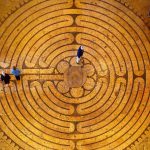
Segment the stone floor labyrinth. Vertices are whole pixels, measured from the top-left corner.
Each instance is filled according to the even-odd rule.
[[[13,149],[30,150],[125,150],[136,149],[136,145],[150,133],[150,35],[150,31],[141,18],[134,13],[129,7],[116,0],[34,0],[30,1],[24,0],[24,3],[18,7],[16,11],[12,12],[0,25],[0,67],[7,72],[15,65],[21,70],[22,76],[18,83],[11,74],[11,82],[9,86],[4,85],[0,81],[0,121],[1,135],[9,144]],[[75,59],[77,50],[80,45],[83,45],[85,51],[81,63],[77,66]]]

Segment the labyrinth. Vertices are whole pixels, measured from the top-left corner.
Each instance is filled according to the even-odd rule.
[[[9,86],[0,81],[0,120],[1,136],[16,150],[131,150],[135,150],[137,145],[150,133],[150,31],[141,18],[128,5],[119,0],[24,0],[24,3],[19,6],[16,11],[12,11],[6,19],[0,24],[0,71],[4,70],[11,75],[10,70],[14,65],[21,70],[21,80],[18,82],[12,74]],[[84,54],[79,64],[76,64],[76,60],[77,50],[81,44],[84,48]]]

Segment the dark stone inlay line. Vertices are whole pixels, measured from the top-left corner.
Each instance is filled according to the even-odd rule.
[[[124,127],[132,120],[132,116],[131,119],[126,124]],[[105,139],[104,140],[100,140],[100,141],[94,143],[95,144],[95,143],[99,143],[100,141],[104,141]],[[133,114],[133,117],[136,114],[136,110],[135,113]],[[140,119],[140,115],[137,121],[136,122],[138,122],[138,120]],[[126,133],[122,135],[122,138]],[[131,128],[133,128],[133,126],[132,127],[130,127],[130,129],[128,131],[130,130]],[[110,144],[113,143],[114,141],[108,144]],[[138,88],[139,88],[139,84],[138,84]],[[132,107],[130,108],[130,112]],[[89,144],[85,144],[85,145],[89,145]],[[139,93],[137,92],[136,95]],[[140,107],[141,103],[139,104]],[[146,121],[147,117],[145,118]],[[106,146],[105,144],[103,147]],[[114,136],[114,134],[111,137]],[[141,115],[143,114],[143,112],[142,113]],[[121,120],[122,121],[124,118]],[[149,102],[147,101],[147,103]],[[119,124],[119,123],[115,127]],[[120,129],[119,131],[121,131]],[[107,140],[108,138],[106,138]],[[100,146],[99,148],[101,148]],[[143,94],[144,94],[144,91]],[[146,105],[145,105],[146,108]],[[143,109],[144,112],[144,109]],[[112,128],[113,129],[114,127]],[[147,116],[149,116],[147,115]],[[134,124],[134,125],[136,125]],[[137,96],[136,96],[137,97]],[[139,127],[140,128],[140,127]],[[106,132],[105,132],[106,133]],[[103,133],[104,134],[104,133]],[[135,134],[135,133],[134,133]],[[130,136],[131,137],[131,136]],[[110,138],[110,137],[109,137]]]
[[[136,122],[138,122],[139,118],[140,120],[140,115],[138,119]],[[145,109],[143,109],[143,111],[141,115],[142,115]],[[148,118],[146,116],[144,121]],[[131,116],[131,118],[128,122],[133,118]],[[110,143],[108,144],[114,143],[114,141]],[[147,100],[146,104],[149,102]],[[134,114],[135,116],[136,112],[136,110]],[[131,127],[128,131],[132,128],[134,127]],[[127,141],[131,136],[126,140]],[[139,89],[139,85],[138,83],[138,87]],[[138,130],[140,127],[136,130],[138,131]],[[123,137],[126,133],[123,135],[122,135]],[[140,102],[139,107],[141,104]],[[136,133],[135,131],[134,135]],[[127,122],[126,125],[128,124]],[[85,144],[88,145],[90,144]],[[119,146],[122,144],[118,145]],[[146,107],[146,105],[144,106]],[[97,141],[96,143],[98,143]],[[144,95],[144,92],[143,93]],[[136,97],[137,97],[137,96],[136,95]],[[147,114],[147,116],[148,116],[148,115]],[[135,124],[134,123],[134,125],[135,125]],[[113,136],[114,136],[114,135],[113,134]],[[102,139],[102,141],[103,141],[103,140]],[[95,144],[95,143],[94,142],[94,144]],[[105,144],[105,146],[106,146],[106,145]],[[100,148],[100,147],[99,146],[99,148]]]
[[[20,31],[16,36],[10,45],[9,48],[9,50],[13,42],[18,36],[21,32],[22,31],[31,23],[35,21],[37,18],[35,19],[30,22],[21,30]],[[12,31],[5,41],[2,48],[2,50],[4,46],[9,38],[10,34],[11,36],[12,34],[16,28],[15,27],[13,31],[12,29]],[[64,10],[62,9],[59,10],[58,8],[57,10],[46,13],[43,15],[39,16],[39,18],[45,15],[46,14],[52,13],[57,11]],[[29,17],[33,15],[39,11],[37,11],[32,14],[28,16],[19,23],[21,24],[23,22]],[[65,3],[57,3],[59,4],[51,5],[52,6],[58,5],[62,4],[64,6]],[[50,6],[46,7],[45,7],[39,10],[42,10],[49,7]],[[10,24],[5,30],[12,25]],[[20,43],[18,43],[17,47],[15,48],[17,48]],[[45,21],[52,19],[52,18],[48,19]],[[18,16],[20,17],[23,13]],[[35,28],[32,28],[29,32],[33,29]],[[3,37],[3,36],[4,35],[0,36]],[[7,52],[8,54],[8,51]]]
[[[136,34],[138,36],[144,47],[148,57],[149,57],[148,52],[147,54],[147,50],[145,46],[145,45],[141,39],[141,38],[138,34],[136,30],[127,22],[117,14],[112,11],[101,6],[96,6],[99,7],[100,7],[106,10],[107,11],[109,11],[117,16],[121,19],[125,21],[123,22],[126,22],[131,29],[132,27],[132,29]],[[131,19],[141,30],[142,32],[143,30],[141,28],[131,17],[126,14],[120,9],[108,3],[103,1],[105,3],[112,6],[113,7],[119,10]],[[139,47],[138,47],[137,43],[130,33],[124,28],[130,36],[130,38],[131,36],[134,41],[137,47],[138,48],[139,48],[139,51],[142,57],[143,60],[143,55],[142,55]],[[81,2],[81,3],[86,4],[90,4],[90,3],[85,2]],[[98,11],[92,10],[91,8],[92,11],[97,12],[101,14],[103,14]],[[102,15],[109,17],[107,18],[114,19],[112,18],[111,18],[108,16],[104,14]],[[143,32],[143,33],[147,38],[147,35]],[[122,26],[119,22],[116,23],[120,24]],[[149,41],[148,37],[147,40]],[[135,53],[133,50],[134,54],[135,54]],[[90,5],[92,5],[95,6],[92,4]],[[144,68],[145,70],[145,65]],[[139,68],[139,65],[138,66]]]
[[[40,123],[37,119],[34,118],[30,112],[30,111],[27,110],[27,108],[28,107],[25,107],[23,103],[22,102],[22,101],[19,102],[21,103],[23,108],[24,108],[25,111],[26,109],[26,111],[29,115],[30,116],[34,119],[32,120],[34,120],[40,124],[46,127],[45,125]],[[26,120],[29,118],[24,117],[22,113],[20,112],[22,111],[19,111],[27,122],[31,125],[36,129],[42,132],[43,132],[43,131],[39,129],[34,125],[31,123],[31,120]],[[64,137],[63,139],[63,137],[57,136],[57,134],[55,134],[55,135],[46,133],[44,134],[49,135],[53,137],[65,140]],[[24,96],[25,97],[27,102],[30,104],[27,98],[25,93],[24,92],[24,91],[23,89]],[[19,92],[18,94],[18,90],[17,88],[18,97],[20,97]],[[56,131],[58,132],[54,131],[57,133],[62,133],[60,132]],[[22,84],[22,88],[24,89],[24,87]],[[71,140],[69,138],[67,139],[66,140]],[[63,134],[64,136],[64,131]],[[19,99],[21,100],[21,98]],[[50,130],[52,130],[51,128]],[[30,132],[32,132],[31,130]],[[34,132],[33,134],[35,134]]]

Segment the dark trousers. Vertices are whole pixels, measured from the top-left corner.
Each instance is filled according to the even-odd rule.
[[[15,76],[17,80],[20,80],[20,76]]]

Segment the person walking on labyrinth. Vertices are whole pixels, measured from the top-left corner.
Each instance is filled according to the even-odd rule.
[[[1,82],[2,80],[5,84],[9,84],[10,82],[10,78],[9,74],[8,74],[3,71],[2,70],[1,78]]]
[[[20,80],[20,70],[15,67],[14,65],[11,71],[11,73],[15,76],[17,80]]]
[[[77,52],[76,63],[79,64],[80,60],[83,55],[84,51],[83,46],[80,46]]]

